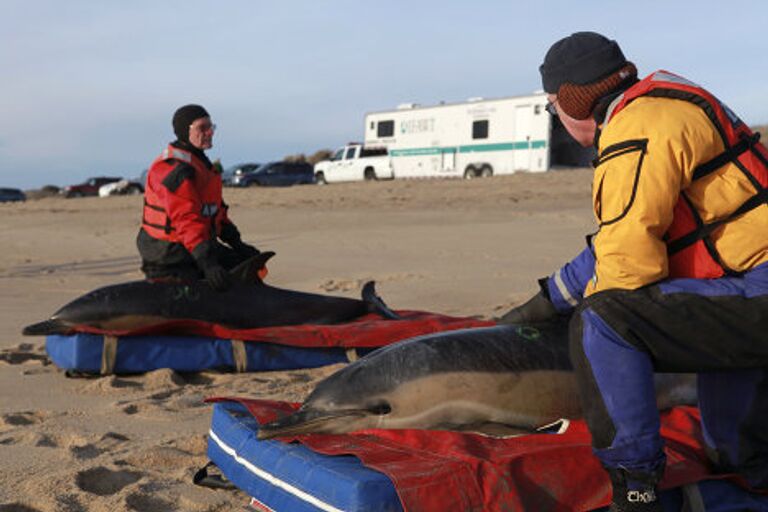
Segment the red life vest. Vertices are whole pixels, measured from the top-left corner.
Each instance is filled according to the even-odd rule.
[[[725,149],[723,153],[700,165],[694,171],[692,180],[697,180],[718,170],[727,164],[733,163],[747,178],[755,189],[755,194],[740,205],[735,205],[732,212],[725,217],[706,224],[684,190],[674,208],[673,222],[665,236],[668,250],[670,277],[715,278],[739,273],[728,268],[722,261],[711,238],[711,234],[724,224],[757,207],[768,203],[768,151],[759,141],[759,133],[754,133],[727,107],[703,88],[679,76],[660,69],[628,89],[611,104],[605,118],[606,123],[634,99],[643,96],[663,97],[688,101],[702,108],[721,136]]]
[[[226,208],[222,200],[222,183],[220,174],[211,169],[199,158],[190,152],[169,145],[151,165],[147,175],[142,223],[143,229],[154,238],[173,243],[183,243],[190,252],[203,240],[215,238],[221,231],[221,224],[226,218]],[[178,223],[172,220],[174,209],[185,207],[176,195],[163,184],[166,177],[177,168],[180,162],[188,164],[194,169],[194,175],[190,181],[190,186],[194,187],[200,204],[195,205],[196,211],[195,219],[186,218]]]

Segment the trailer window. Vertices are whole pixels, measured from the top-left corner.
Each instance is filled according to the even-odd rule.
[[[394,120],[388,120],[386,121],[379,121],[377,128],[377,137],[392,137],[394,134]]]
[[[472,139],[487,139],[489,131],[489,120],[480,120],[478,121],[474,121],[472,127]]]

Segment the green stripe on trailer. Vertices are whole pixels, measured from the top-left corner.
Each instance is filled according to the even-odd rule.
[[[536,140],[528,142],[515,142],[484,144],[467,145],[455,147],[438,147],[412,148],[391,150],[389,154],[393,157],[404,156],[438,155],[444,153],[457,152],[462,153],[481,152],[504,151],[530,149],[538,149],[545,148],[547,144],[545,140]]]
[[[458,147],[430,147],[426,148],[413,148],[394,150],[389,151],[391,156],[411,156],[434,155],[453,152],[457,151]]]

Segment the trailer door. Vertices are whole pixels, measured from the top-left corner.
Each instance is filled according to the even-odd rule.
[[[531,165],[532,152],[531,145],[531,137],[533,117],[533,110],[531,105],[522,105],[515,108],[515,118],[514,136],[515,140],[514,165],[514,170],[531,170]]]
[[[453,172],[455,168],[455,160],[456,148],[447,148],[442,150],[442,164],[441,171],[448,173]]]

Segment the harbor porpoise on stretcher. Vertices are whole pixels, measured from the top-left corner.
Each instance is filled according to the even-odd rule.
[[[550,325],[531,327],[508,325],[443,332],[408,339],[379,349],[336,372],[319,383],[295,413],[261,426],[257,437],[264,439],[280,436],[314,433],[343,433],[370,428],[471,430],[500,434],[529,432],[563,418],[576,418],[582,416],[575,378],[568,354],[567,322],[559,321]],[[658,407],[662,409],[681,404],[695,403],[695,376],[674,374],[656,374]]]
[[[129,331],[145,329],[181,320],[193,320],[216,324],[235,329],[243,329],[304,324],[333,324],[348,321],[370,312],[376,312],[387,318],[397,318],[396,314],[389,310],[376,294],[373,281],[363,287],[362,300],[293,291],[269,286],[256,279],[243,277],[253,275],[274,253],[270,252],[261,254],[233,269],[234,284],[227,291],[217,292],[205,281],[187,282],[167,282],[135,281],[99,288],[84,295],[65,305],[47,320],[24,327],[23,335],[67,334],[79,327],[87,327],[109,331]]]

